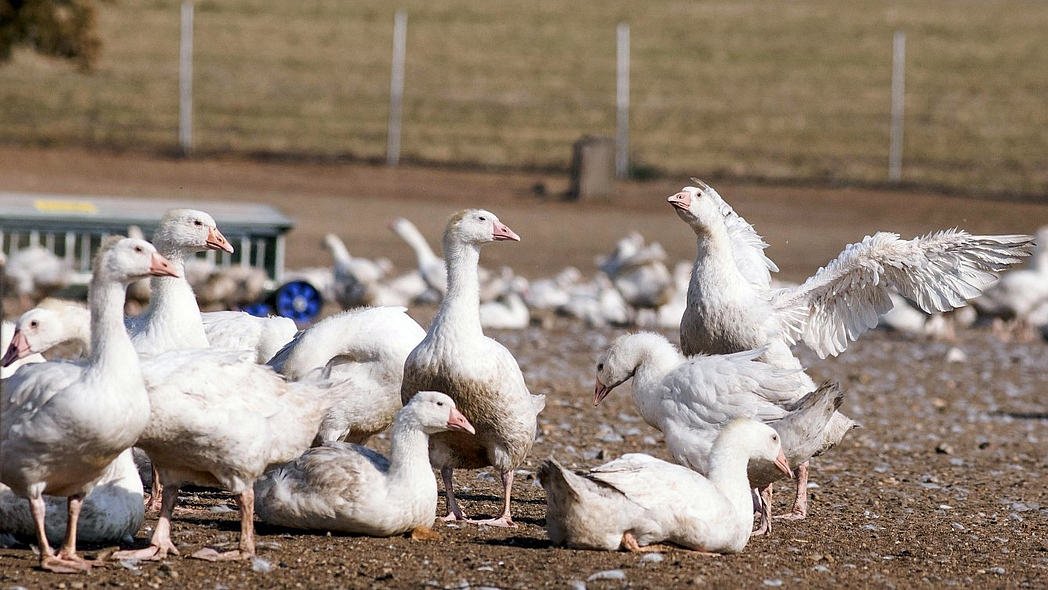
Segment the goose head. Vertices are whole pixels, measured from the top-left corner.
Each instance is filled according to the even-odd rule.
[[[71,337],[55,311],[42,308],[34,308],[21,315],[16,324],[15,331],[5,355],[0,360],[0,367],[6,367],[18,360],[32,354],[43,353],[67,340]]]
[[[596,378],[593,401],[594,406],[598,406],[612,390],[626,381],[633,377],[640,365],[640,358],[633,340],[629,335],[618,337],[613,345],[598,358],[596,368]]]
[[[449,221],[444,236],[444,244],[455,243],[455,242],[477,246],[496,241],[520,241],[520,237],[512,230],[504,224],[491,212],[480,209],[466,209],[454,214]]]
[[[700,186],[686,186],[679,192],[671,196],[667,200],[675,209],[679,217],[693,229],[696,234],[707,233],[716,223],[723,223],[723,217],[720,211],[720,204],[722,200],[713,189],[695,177],[691,179]]]
[[[771,462],[788,477],[792,478],[793,474],[783,451],[779,435],[773,428],[761,422],[748,418],[737,418],[727,424],[714,442],[714,449],[721,447],[729,449],[733,452],[744,454],[749,460],[765,460]]]
[[[419,426],[421,430],[428,434],[451,430],[455,430],[475,434],[475,429],[461,412],[457,409],[453,400],[445,394],[433,391],[424,391],[416,394],[402,411],[405,415],[404,418],[412,421]]]
[[[151,276],[163,276],[178,277],[179,273],[167,258],[160,254],[154,246],[145,240],[130,238],[115,238],[103,244],[96,257],[94,268],[95,277],[127,285],[137,280]]]
[[[201,211],[189,209],[173,209],[166,212],[159,224],[154,235],[154,241],[166,248],[174,247],[189,252],[198,252],[208,250],[220,250],[229,253],[233,253],[233,247],[218,229],[215,221],[210,215]]]

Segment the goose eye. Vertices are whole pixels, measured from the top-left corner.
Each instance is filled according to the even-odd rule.
[[[195,226],[202,226],[203,224],[204,223],[200,220],[195,220],[194,223]]]
[[[444,402],[440,401],[438,401],[437,404],[438,406],[443,407],[445,405]]]
[[[143,248],[141,246],[137,246],[134,248],[136,252],[140,253],[143,252]]]
[[[772,438],[772,439],[774,442],[778,442],[779,438],[777,435],[773,435]]]
[[[603,371],[604,367],[604,364],[602,363],[598,363],[597,368],[598,371]]]
[[[38,322],[34,320],[30,322],[30,327],[35,328],[38,326]]]

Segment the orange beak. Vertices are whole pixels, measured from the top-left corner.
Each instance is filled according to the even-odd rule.
[[[775,461],[775,465],[788,477],[792,479],[794,475],[782,450],[781,447],[779,453]]]
[[[472,434],[476,433],[475,428],[457,408],[452,408],[447,424],[448,430],[455,430],[464,431]]]
[[[170,261],[160,254],[155,251],[152,255],[151,265],[149,270],[149,274],[155,276],[162,276],[179,277],[178,273],[173,266]]]
[[[611,392],[612,388],[607,386],[601,382],[599,378],[597,378],[595,384],[593,403],[595,407],[599,405],[604,398]]]
[[[7,367],[16,361],[30,354],[30,344],[24,334],[19,330],[13,334],[12,339],[6,352],[0,361],[0,367]]]
[[[691,196],[689,193],[682,191],[671,196],[666,200],[672,205],[677,208],[685,211],[690,209],[691,203]]]
[[[217,228],[218,227],[211,227],[208,231],[208,235],[206,240],[206,244],[209,249],[216,250],[221,250],[230,253],[234,253],[234,248]]]
[[[497,241],[506,241],[504,240],[520,241],[520,237],[506,225],[499,222],[495,222],[493,230],[493,239]]]

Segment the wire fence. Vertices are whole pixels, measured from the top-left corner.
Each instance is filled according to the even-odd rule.
[[[389,132],[394,14],[399,8],[408,16],[397,150],[401,161],[521,168],[567,169],[572,143],[583,135],[623,135],[617,26],[629,24],[629,172],[635,176],[664,174],[848,183],[885,183],[889,179],[894,34],[906,33],[904,133],[898,146],[900,182],[980,194],[1000,193],[1036,197],[1048,195],[1048,44],[1048,5],[1011,1],[957,4],[946,0],[906,3],[810,1],[770,4],[752,0],[695,3],[610,1],[513,3],[456,1],[387,3],[326,0],[297,3],[208,0],[197,2],[193,19],[191,143],[195,154],[233,153],[387,160],[392,136]],[[78,144],[179,153],[180,145],[179,79],[181,3],[177,0],[124,0],[102,10],[103,57],[96,72],[83,76],[69,66],[24,53],[0,69],[0,141],[41,145]]]

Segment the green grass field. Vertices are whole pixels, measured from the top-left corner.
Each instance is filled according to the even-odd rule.
[[[829,182],[882,183],[887,177],[892,32],[907,32],[907,85],[903,180],[977,194],[1045,195],[1048,184],[1048,4],[1035,1],[877,0],[599,1],[351,1],[271,2],[264,0],[204,0],[196,3],[195,108],[194,140],[198,154],[231,152],[383,158],[385,151],[393,13],[399,5],[409,11],[408,46],[402,151],[404,159],[467,165],[567,168],[573,142],[583,134],[615,134],[615,25],[628,21],[632,36],[631,153],[636,169],[670,174]],[[73,67],[23,52],[0,70],[0,141],[30,144],[79,144],[173,152],[177,150],[179,2],[172,0],[119,0],[102,8],[103,58],[94,74],[79,74]]]

